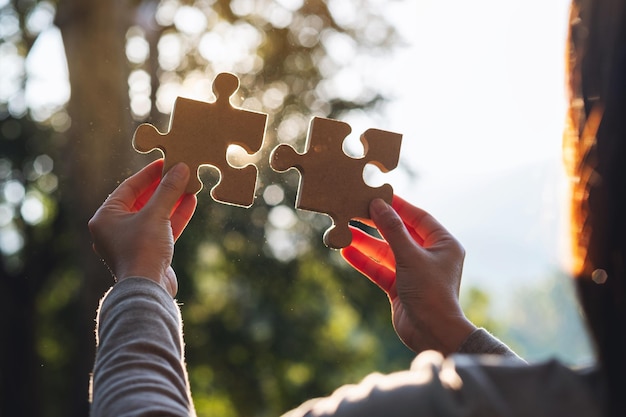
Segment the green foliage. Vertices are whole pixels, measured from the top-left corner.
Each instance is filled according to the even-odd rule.
[[[471,287],[463,293],[462,302],[462,307],[468,319],[477,326],[487,329],[491,332],[498,334],[502,331],[503,323],[494,318],[489,293],[478,287]]]
[[[63,408],[58,399],[72,395],[69,384],[60,384],[59,380],[66,379],[75,354],[74,331],[76,312],[76,301],[79,295],[80,275],[70,266],[72,253],[66,228],[67,220],[59,205],[58,180],[53,158],[58,137],[58,133],[25,117],[18,119],[5,115],[0,122],[0,206],[0,267],[2,278],[0,282],[1,306],[0,327],[12,343],[3,343],[0,350],[3,398],[28,398],[33,394],[23,389],[42,390],[38,398],[46,402],[48,415],[57,415]],[[27,376],[23,385],[8,378],[17,373]],[[28,405],[23,408],[27,416],[32,410]],[[11,402],[1,401],[9,407]]]
[[[0,59],[3,63],[0,84],[12,87],[0,91],[0,199],[11,186],[16,190],[10,201],[0,200],[0,237],[4,245],[0,260],[2,269],[3,333],[17,335],[11,344],[2,344],[1,415],[16,415],[14,404],[28,404],[18,412],[23,415],[85,416],[90,361],[96,300],[111,280],[104,265],[93,268],[85,255],[91,244],[85,234],[88,208],[94,206],[95,184],[83,187],[89,173],[103,185],[136,168],[125,165],[133,151],[128,137],[122,149],[104,128],[114,120],[150,121],[165,131],[170,108],[176,94],[211,101],[210,82],[219,71],[232,71],[241,77],[241,89],[233,104],[271,114],[264,152],[256,158],[233,154],[233,164],[256,162],[261,176],[255,205],[249,210],[214,203],[203,190],[198,212],[177,246],[174,265],[180,280],[179,300],[183,303],[189,371],[199,415],[275,415],[314,395],[327,394],[341,383],[355,381],[374,369],[384,372],[406,367],[412,355],[392,333],[387,300],[379,290],[323,246],[321,235],[330,222],[327,217],[293,211],[297,174],[278,175],[267,167],[268,152],[277,142],[302,143],[310,116],[342,117],[356,109],[374,109],[383,100],[380,92],[364,78],[359,68],[367,66],[367,56],[384,52],[398,39],[374,1],[356,5],[339,1],[176,1],[172,0],[114,3],[81,0],[0,2]],[[63,36],[73,93],[69,103],[39,101],[25,92],[37,87],[37,69],[24,66],[41,34],[53,29],[56,22]],[[109,89],[102,82],[121,74],[129,80]],[[207,190],[217,181],[214,170],[203,170]],[[14,383],[8,378],[19,373],[23,382]],[[121,132],[132,131],[133,125],[115,127]],[[345,79],[358,88],[345,89]],[[128,103],[117,108],[109,103]]]

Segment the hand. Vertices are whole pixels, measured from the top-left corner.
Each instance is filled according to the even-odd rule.
[[[102,257],[114,276],[118,281],[133,276],[145,277],[154,281],[165,288],[174,297],[178,288],[176,276],[171,266],[175,242],[187,225],[196,208],[197,200],[194,194],[183,194],[190,175],[189,169],[183,162],[171,168],[162,179],[163,159],[153,162],[126,180],[113,192],[96,212],[88,224],[93,238],[94,251]]]
[[[380,287],[388,296],[392,309],[392,318],[395,330],[402,341],[415,352],[431,349],[437,350],[446,355],[457,351],[462,343],[476,327],[466,318],[459,304],[459,292],[465,251],[459,242],[439,223],[429,214],[394,195],[392,204],[393,208],[380,199],[373,200],[370,206],[370,216],[384,240],[378,239],[356,228],[352,228],[353,238],[351,245],[343,249],[341,253],[346,261]]]

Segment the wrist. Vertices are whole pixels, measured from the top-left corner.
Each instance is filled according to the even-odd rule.
[[[476,329],[475,325],[467,319],[461,310],[451,307],[447,308],[430,308],[427,313],[423,313],[420,327],[423,329],[422,337],[426,345],[422,346],[418,352],[427,349],[431,349],[439,351],[445,356],[456,353],[470,334]]]
[[[446,309],[438,307],[436,308],[422,310],[420,314],[416,315],[409,319],[410,323],[408,327],[395,327],[398,334],[405,344],[412,350],[418,354],[426,350],[435,350],[446,356],[457,352],[469,335],[476,330],[476,326],[464,316],[462,312],[455,309]],[[401,318],[393,324],[396,325],[400,324]],[[400,311],[394,311],[395,315]]]
[[[121,269],[119,273],[115,273],[115,279],[119,282],[129,278],[142,278],[153,282],[165,289],[173,298],[176,294],[177,290],[177,282],[174,273],[168,274],[168,271],[159,271],[152,268],[130,268],[126,269]]]
[[[460,315],[456,315],[450,316],[442,320],[441,332],[438,338],[442,347],[441,351],[445,356],[458,352],[464,341],[478,328],[461,313]]]

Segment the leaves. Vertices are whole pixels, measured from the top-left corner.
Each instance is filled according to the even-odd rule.
[[[1,324],[3,329],[20,328],[24,336],[2,350],[3,370],[20,369],[32,377],[1,391],[6,398],[29,398],[29,408],[18,411],[25,415],[73,416],[86,415],[87,381],[92,357],[94,305],[112,278],[91,250],[85,222],[116,183],[145,161],[133,152],[129,138],[136,122],[149,121],[164,130],[176,95],[212,100],[211,81],[219,71],[237,72],[242,84],[233,104],[271,114],[264,151],[254,159],[243,155],[243,163],[254,162],[260,167],[260,182],[254,206],[250,210],[214,203],[207,195],[218,176],[210,169],[203,170],[206,192],[201,192],[198,212],[177,245],[174,266],[178,272],[192,387],[199,415],[277,415],[313,395],[325,395],[342,382],[353,382],[372,370],[385,371],[407,366],[411,354],[392,333],[386,297],[323,246],[321,235],[331,222],[325,216],[293,211],[297,176],[272,172],[267,163],[269,150],[278,142],[302,143],[312,115],[338,117],[348,111],[376,106],[383,96],[362,70],[370,52],[386,50],[396,40],[395,30],[382,17],[379,2],[361,1],[355,9],[341,1],[255,0],[103,2],[66,0],[58,2],[32,0],[1,3],[0,57],[3,63],[0,96],[0,185],[6,198],[11,180],[17,193],[14,202],[0,201],[0,217],[14,224],[23,244],[13,252],[1,255],[3,307],[12,311]],[[25,99],[27,89],[37,85],[25,65],[36,42],[49,32],[53,20],[62,33],[68,70],[59,83],[71,83],[71,96],[65,106],[49,108]],[[15,415],[12,404],[25,403],[6,400],[0,414]],[[6,224],[0,232],[6,240]]]

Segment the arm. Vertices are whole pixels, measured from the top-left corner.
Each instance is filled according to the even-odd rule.
[[[91,417],[126,415],[146,416],[151,415],[188,417],[194,414],[185,365],[180,312],[170,294],[153,281],[143,278],[128,277],[114,286],[102,300],[96,322],[97,351],[92,379]]]
[[[448,355],[461,350],[466,353],[513,353],[504,345],[484,330],[478,328],[465,317],[459,303],[459,292],[465,252],[460,243],[434,218],[427,212],[412,205],[395,195],[391,207],[379,199],[371,202],[370,213],[373,223],[384,239],[378,239],[353,227],[353,243],[341,251],[345,260],[379,286],[387,295],[391,304],[393,325],[398,335],[407,346],[417,353],[433,349]]]
[[[163,159],[153,162],[120,184],[96,212],[88,224],[93,240],[94,251],[102,258],[118,282],[133,276],[141,276],[153,280],[169,292],[172,297],[177,293],[177,278],[171,266],[175,242],[182,233],[194,213],[197,202],[196,196],[192,194],[182,194],[190,176],[188,167],[183,162],[171,168],[161,181]]]
[[[183,195],[189,176],[189,169],[183,164],[176,165],[161,179],[163,161],[158,159],[122,183],[100,207],[89,223],[95,250],[103,259],[118,282],[103,299],[97,318],[97,351],[92,379],[91,416],[128,415],[148,415],[189,416],[194,414],[185,367],[179,310],[173,299],[177,289],[177,279],[171,265],[175,240],[179,237],[193,214],[196,204],[196,195]]]
[[[509,347],[494,336],[489,333],[486,329],[478,328],[469,335],[458,348],[458,353],[471,354],[491,354],[504,356],[521,363],[527,363],[513,351]]]
[[[456,355],[446,358],[439,352],[425,350],[414,359],[409,370],[386,374],[370,374],[356,385],[345,385],[326,397],[309,400],[297,408],[286,413],[283,417],[388,417],[438,416],[457,417],[475,415],[487,416],[540,415],[586,415],[573,412],[578,409],[595,410],[594,398],[589,398],[589,393],[583,382],[575,389],[580,395],[581,404],[572,405],[567,402],[558,402],[557,408],[564,404],[567,411],[554,412],[555,408],[545,405],[554,403],[554,399],[563,396],[563,384],[571,386],[572,370],[553,362],[533,366],[502,356],[484,356]]]

